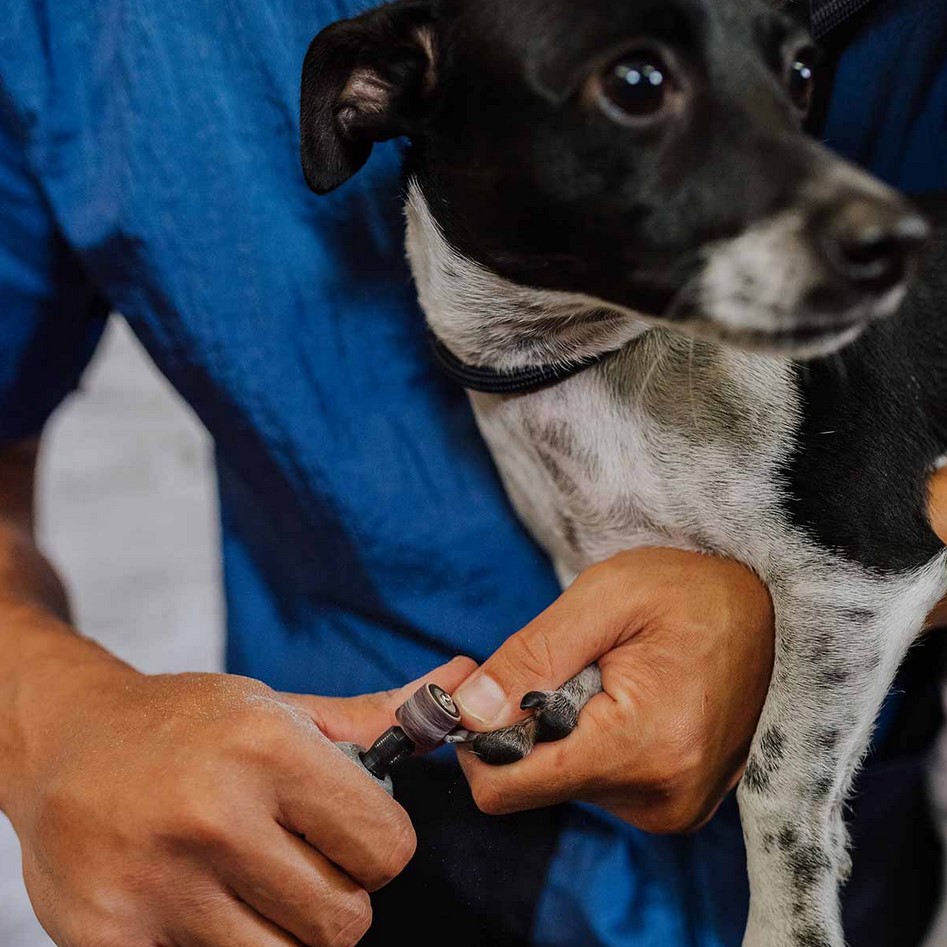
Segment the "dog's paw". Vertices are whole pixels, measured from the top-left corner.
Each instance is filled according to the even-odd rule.
[[[530,718],[513,726],[495,731],[482,733],[470,733],[466,744],[475,755],[490,765],[509,765],[525,758],[531,751],[537,740],[535,718]]]
[[[527,694],[521,702],[521,709],[534,711],[535,732],[535,742],[541,743],[558,741],[570,735],[577,725],[579,710],[573,699],[563,691],[544,692],[534,691]]]
[[[457,730],[446,742],[466,744],[479,758],[492,765],[509,765],[526,757],[537,743],[555,742],[569,736],[577,726],[579,714],[588,701],[602,690],[601,674],[597,665],[593,664],[585,669],[556,691],[534,691],[525,695],[521,702],[521,709],[534,712],[530,717],[511,727],[486,733]]]
[[[526,757],[537,743],[554,742],[563,739],[572,733],[578,722],[579,708],[571,695],[564,690],[549,692],[532,691],[524,697],[521,703],[521,709],[534,711],[531,717],[511,727],[485,733],[467,733],[464,741],[479,758],[492,765],[508,765]]]

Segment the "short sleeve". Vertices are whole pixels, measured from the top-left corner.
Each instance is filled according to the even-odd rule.
[[[52,412],[76,386],[103,332],[109,309],[84,276],[80,262],[58,230],[40,185],[29,171],[23,139],[17,134],[15,122],[0,89],[0,442],[37,435]]]

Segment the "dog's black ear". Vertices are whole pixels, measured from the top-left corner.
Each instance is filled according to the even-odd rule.
[[[317,194],[324,194],[343,184],[366,163],[374,143],[413,133],[422,123],[433,97],[437,71],[434,49],[434,0],[400,0],[353,19],[336,23],[323,30],[311,43],[304,63],[301,90],[301,158],[307,183]]]

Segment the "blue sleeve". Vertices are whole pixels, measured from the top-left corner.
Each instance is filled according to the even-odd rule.
[[[84,276],[80,263],[60,233],[38,182],[28,168],[25,147],[0,91],[0,442],[37,435],[54,409],[75,388],[101,336],[109,309]]]

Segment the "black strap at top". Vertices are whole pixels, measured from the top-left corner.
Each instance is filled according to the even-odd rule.
[[[466,389],[488,394],[509,395],[528,393],[550,387],[577,375],[600,363],[615,352],[613,350],[594,357],[560,365],[532,366],[506,371],[502,371],[481,366],[468,365],[455,356],[441,341],[431,334],[430,341],[435,358],[439,366],[446,375]]]

